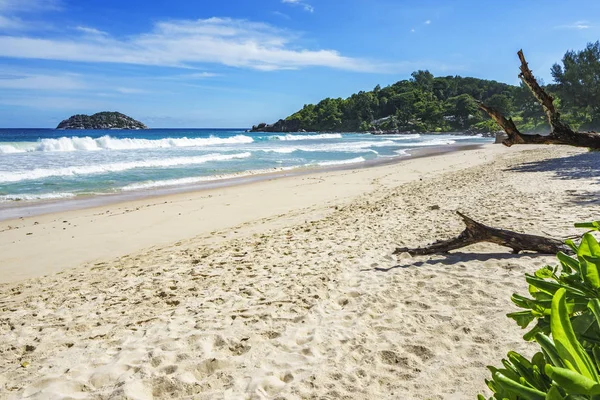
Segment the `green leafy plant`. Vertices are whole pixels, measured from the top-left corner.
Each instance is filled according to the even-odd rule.
[[[591,231],[583,235],[578,246],[572,241],[566,241],[577,256],[573,257],[561,252],[556,255],[561,265],[554,267],[547,266],[526,277],[531,297],[514,294],[512,300],[522,311],[507,314],[524,329],[535,320],[537,324],[524,335],[525,340],[537,342],[541,349],[529,360],[515,352],[509,352],[507,359],[502,360],[503,368],[488,367],[492,374],[492,379],[485,381],[494,394],[491,399],[528,400],[590,399],[600,400],[600,250],[600,245],[591,232],[600,230],[600,221],[574,225]],[[480,394],[477,399],[486,400]]]

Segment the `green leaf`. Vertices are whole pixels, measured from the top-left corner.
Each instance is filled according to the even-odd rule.
[[[531,341],[535,339],[537,334],[550,334],[550,330],[549,317],[545,317],[543,318],[538,318],[537,325],[524,335],[523,334],[523,339],[527,341]]]
[[[563,400],[566,398],[561,395],[559,390],[554,386],[552,386],[548,392],[547,392],[545,400]]]
[[[544,280],[542,279],[536,278],[530,275],[526,274],[526,280],[530,285],[534,286],[538,289],[545,291],[554,295],[558,289],[564,289],[569,291],[570,295],[574,297],[578,297],[586,299],[586,294],[582,291],[571,286]]]
[[[514,319],[521,328],[526,328],[529,324],[531,322],[535,319],[535,316],[530,312],[532,311],[519,311],[521,312],[516,312],[507,314],[507,317]]]
[[[537,278],[544,279],[553,278],[554,276],[554,272],[551,266],[545,266],[545,267],[538,269],[534,274]]]
[[[578,260],[562,252],[557,252],[557,257],[562,264],[567,266],[573,269],[578,272],[580,272],[580,266]]]
[[[591,395],[600,394],[600,384],[593,380],[569,369],[564,368],[554,367],[548,364],[545,368],[546,374],[569,394],[576,394]]]
[[[600,229],[600,221],[592,221],[594,222],[576,223],[573,225],[577,228],[581,228],[594,230],[599,231]]]
[[[588,307],[592,312],[599,326],[600,324],[600,300],[598,299],[591,299],[588,304]]]
[[[571,248],[576,254],[578,250],[578,248],[573,241],[574,240],[569,239],[565,241],[565,244]]]
[[[600,288],[600,277],[597,264],[592,259],[600,257],[600,246],[592,234],[588,233],[583,235],[577,254],[581,268],[581,273],[583,278],[586,283],[595,288]]]
[[[587,279],[585,281],[591,285],[592,287],[596,288],[600,287],[600,257],[582,256],[585,260],[586,271],[585,275]]]
[[[557,350],[555,345],[549,337],[541,333],[540,333],[535,336],[536,341],[539,343],[547,356],[549,360],[554,366],[563,367],[564,364]]]
[[[537,352],[532,358],[532,364],[542,370],[543,370],[546,363],[545,357],[544,356],[542,352]]]
[[[530,293],[534,299],[541,301],[545,301],[551,303],[551,302],[553,295],[545,291],[538,290],[532,286],[530,284],[529,288],[534,290],[530,290]]]
[[[521,355],[513,351],[508,351],[508,358],[518,372],[521,377],[521,383],[528,386],[536,387],[536,383],[535,378],[533,374],[533,366],[530,361],[525,358]]]
[[[518,371],[515,367],[509,360],[503,359],[501,361],[504,366],[506,370],[502,371],[497,371],[513,380],[518,381],[520,377],[519,371]]]
[[[487,368],[491,373],[493,377],[495,373],[500,373],[515,381],[519,379],[519,375],[514,371],[512,369],[499,369],[492,366],[488,366]],[[502,360],[502,362],[506,362],[506,360]]]
[[[600,347],[599,345],[595,345],[592,350],[593,355],[596,363],[596,365],[600,365]]]
[[[552,304],[551,327],[552,335],[556,349],[566,367],[581,374],[586,377],[594,381],[598,382],[598,377],[596,369],[591,360],[581,345],[577,340],[570,321],[566,301],[566,290],[561,288],[555,294]]]
[[[571,319],[571,323],[574,331],[579,338],[586,335],[589,332],[596,326],[596,321],[594,317],[591,313],[587,312]]]
[[[527,387],[497,372],[493,375],[494,380],[500,384],[506,391],[512,392],[516,394],[521,398],[528,400],[545,400],[545,393],[535,389]]]

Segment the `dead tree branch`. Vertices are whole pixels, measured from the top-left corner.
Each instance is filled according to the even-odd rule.
[[[393,252],[396,254],[407,252],[411,255],[427,255],[447,252],[480,242],[489,242],[511,248],[513,253],[517,254],[522,251],[531,251],[546,254],[555,254],[560,251],[570,253],[571,251],[561,240],[535,235],[523,234],[511,231],[489,227],[476,221],[457,211],[457,213],[462,219],[466,226],[465,230],[457,237],[449,240],[438,241],[428,246],[420,248],[398,248]]]
[[[509,137],[501,143],[509,147],[515,144],[550,144],[569,145],[579,147],[586,147],[596,149],[600,149],[600,135],[594,132],[575,132],[565,123],[561,121],[560,114],[556,109],[553,102],[553,97],[547,93],[538,83],[529,67],[521,49],[517,54],[521,63],[519,77],[532,93],[542,106],[552,130],[548,135],[534,135],[520,133],[512,119],[504,117],[498,110],[480,103],[479,107],[484,111],[505,131]]]

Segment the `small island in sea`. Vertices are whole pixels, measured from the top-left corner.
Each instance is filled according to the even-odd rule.
[[[64,120],[59,123],[56,129],[136,129],[149,129],[145,124],[119,112],[100,112],[89,116],[91,115],[80,114],[74,115],[69,118]]]

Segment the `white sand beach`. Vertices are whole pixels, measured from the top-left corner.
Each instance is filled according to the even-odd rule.
[[[485,392],[486,364],[498,365],[508,350],[532,352],[520,338],[524,331],[504,315],[516,309],[509,299],[513,292],[527,293],[524,275],[554,261],[554,257],[527,253],[513,256],[506,248],[482,243],[444,255],[414,257],[391,254],[397,246],[417,246],[457,235],[463,228],[457,209],[488,225],[529,233],[561,237],[577,233],[572,223],[600,218],[600,153],[560,146],[514,146],[486,145],[479,149],[408,160],[396,164],[346,171],[321,172],[230,187],[168,196],[0,222],[0,399],[385,399],[468,399]]]

